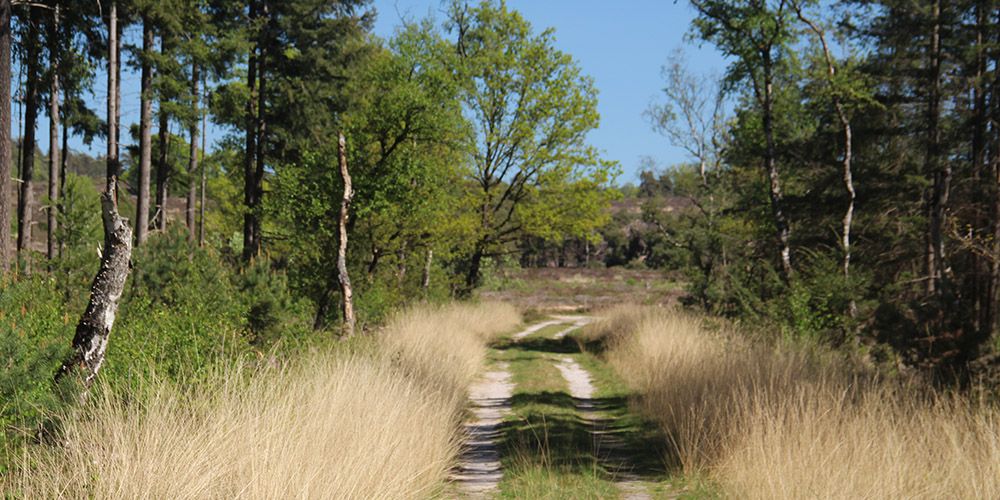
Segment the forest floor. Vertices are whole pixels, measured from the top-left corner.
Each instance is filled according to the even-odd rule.
[[[572,333],[593,319],[585,315],[554,315],[540,318],[523,330],[500,340],[490,350],[488,370],[470,392],[470,417],[466,425],[466,448],[453,476],[454,495],[466,498],[584,499],[589,498],[660,499],[716,497],[715,493],[690,485],[677,470],[670,470],[664,465],[671,462],[665,439],[656,426],[638,416],[630,407],[631,393],[598,354],[586,350]]]

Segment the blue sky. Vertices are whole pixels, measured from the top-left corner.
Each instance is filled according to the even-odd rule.
[[[591,144],[602,150],[605,159],[618,161],[624,171],[618,183],[635,181],[643,157],[651,157],[661,166],[687,161],[684,151],[670,145],[665,138],[654,132],[643,114],[651,102],[659,98],[663,85],[659,70],[673,50],[683,47],[692,72],[722,74],[726,61],[710,46],[700,47],[684,39],[694,12],[687,2],[664,0],[632,0],[612,2],[595,0],[507,0],[508,7],[520,11],[537,32],[552,26],[555,30],[555,43],[557,48],[573,56],[586,74],[594,78],[599,94],[600,126],[588,136]],[[440,22],[444,17],[442,0],[376,0],[372,3],[378,14],[374,30],[377,36],[389,38],[403,19],[413,20],[433,16]],[[122,137],[128,143],[127,126],[138,122],[139,100],[139,75],[123,66],[122,97]],[[101,74],[95,83],[90,103],[103,116],[106,79]],[[79,139],[71,139],[71,148],[102,155],[106,147],[102,140],[86,148]],[[39,147],[45,152],[48,148],[47,118],[42,112],[38,125]],[[19,135],[19,108],[14,106],[13,134]],[[209,140],[219,137],[223,131],[209,125]],[[138,27],[132,26],[125,38],[139,36]]]

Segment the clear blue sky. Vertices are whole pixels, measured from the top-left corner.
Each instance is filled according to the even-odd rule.
[[[509,8],[520,11],[537,32],[549,27],[554,27],[556,48],[572,55],[586,74],[594,78],[599,94],[600,125],[589,137],[591,144],[602,150],[605,158],[618,161],[624,172],[618,183],[635,182],[642,157],[649,156],[662,166],[687,161],[683,151],[670,145],[666,139],[653,131],[643,113],[652,101],[658,99],[663,86],[659,70],[673,50],[683,47],[692,71],[698,73],[722,73],[726,61],[710,46],[699,47],[684,40],[694,12],[687,2],[664,0],[632,0],[613,2],[605,0],[507,0]],[[374,33],[383,38],[390,37],[403,18],[413,20],[433,16],[440,22],[445,18],[442,0],[376,0],[372,3],[378,14]],[[138,75],[123,65],[122,134],[125,144],[131,141],[127,126],[138,121],[139,102]],[[105,109],[106,81],[103,75],[98,76],[89,102],[102,116]],[[39,147],[45,152],[48,148],[47,118],[42,112],[38,124]],[[106,148],[102,140],[87,148],[77,139],[71,139],[71,148],[101,155]],[[14,106],[13,134],[18,135],[19,107]],[[222,131],[209,126],[209,140],[219,137]],[[139,37],[138,27],[132,26],[125,37]]]

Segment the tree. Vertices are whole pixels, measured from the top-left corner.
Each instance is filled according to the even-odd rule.
[[[42,43],[39,31],[40,20],[37,6],[27,5],[22,42],[25,50],[25,65],[27,73],[25,95],[25,129],[21,147],[21,170],[20,194],[17,207],[17,224],[18,230],[17,247],[18,257],[24,261],[24,272],[30,272],[31,268],[30,248],[32,237],[34,198],[34,181],[36,138],[36,125],[39,103],[39,91],[38,86],[41,81],[39,49]]]
[[[599,159],[596,150],[585,143],[586,134],[597,126],[596,91],[590,78],[583,76],[572,58],[553,47],[554,31],[549,29],[535,35],[528,22],[517,12],[508,10],[504,3],[485,1],[473,8],[456,3],[451,6],[449,25],[455,35],[456,71],[462,90],[462,98],[473,128],[470,147],[468,180],[475,186],[473,201],[479,219],[465,270],[465,285],[467,292],[478,285],[483,258],[498,255],[529,230],[539,230],[554,238],[561,237],[567,227],[540,227],[541,213],[555,208],[556,199],[545,197],[551,191],[589,195],[592,191],[568,186],[596,188],[609,180],[614,166]],[[588,211],[582,211],[578,231],[600,221],[587,222]],[[575,217],[575,213],[562,213],[566,217]],[[599,198],[597,207],[608,200]]]
[[[655,130],[666,136],[672,145],[683,149],[698,162],[700,176],[705,187],[709,184],[708,177],[710,173],[718,175],[722,161],[724,114],[724,94],[716,81],[709,77],[698,77],[687,72],[683,53],[676,51],[661,71],[665,84],[662,90],[667,100],[665,103],[651,105],[645,114],[651,121]]]
[[[0,0],[0,130],[9,131],[11,124],[11,49],[11,0]],[[2,133],[0,137],[0,273],[5,273],[9,270],[10,262],[9,248],[10,244],[10,233],[9,212],[11,189],[11,149],[9,133]]]
[[[385,261],[395,258],[397,271],[413,253],[434,246],[436,253],[450,255],[458,194],[455,187],[460,186],[458,145],[464,129],[455,83],[444,61],[450,47],[427,24],[406,26],[384,48],[372,48],[357,68],[344,93],[350,97],[348,111],[339,117],[349,139],[346,152],[355,193],[350,203],[351,215],[347,228],[352,246],[347,249],[347,265],[366,278],[353,282],[355,297],[383,284],[379,275]],[[292,275],[301,288],[316,304],[315,328],[324,328],[341,292],[338,268],[332,265],[328,250],[341,244],[337,227],[327,221],[338,220],[344,183],[327,159],[340,153],[316,143],[317,152],[307,152],[301,160],[280,165],[271,183],[268,212],[276,221],[274,249],[290,258]],[[399,281],[393,283],[392,304],[403,296]]]
[[[337,268],[338,281],[340,285],[343,323],[343,336],[348,337],[353,335],[355,327],[355,318],[353,302],[353,293],[347,265],[347,256],[348,234],[347,229],[350,205],[354,194],[351,177],[348,170],[345,139],[343,133],[340,133],[338,139],[338,157],[339,171],[343,187],[343,192],[338,219],[338,235]]]
[[[787,45],[794,39],[790,23],[791,10],[787,0],[755,0],[748,2],[725,0],[691,0],[699,15],[694,21],[694,28],[700,37],[715,44],[722,53],[736,59],[727,70],[727,84],[731,87],[741,82],[750,82],[759,111],[765,144],[762,153],[763,166],[769,181],[769,193],[773,222],[776,230],[780,267],[786,283],[792,278],[791,229],[784,205],[781,178],[778,166],[774,125],[775,75],[783,63],[787,52]]]
[[[247,262],[258,255],[262,248],[264,179],[267,165],[301,160],[306,151],[315,151],[317,142],[335,142],[338,117],[344,112],[349,101],[344,94],[351,66],[364,57],[366,46],[362,38],[371,25],[371,15],[363,10],[364,0],[297,0],[291,1],[249,0],[246,16],[247,62],[244,114],[240,127],[245,131],[243,257]]]
[[[60,122],[60,55],[61,51],[60,42],[60,7],[57,3],[53,9],[49,25],[50,79],[49,101],[50,137],[47,222],[47,258],[51,260],[56,258],[58,250],[57,234],[58,230],[58,208],[60,188],[60,168],[61,164],[59,144]]]
[[[100,267],[91,286],[90,300],[77,326],[70,355],[61,366],[56,375],[57,382],[68,375],[77,374],[84,388],[88,389],[93,383],[103,363],[118,307],[131,266],[132,232],[126,220],[120,217],[117,208],[116,179],[112,178],[108,182],[101,199],[105,241]]]
[[[152,55],[154,40],[153,21],[148,12],[143,12],[142,19],[142,51],[139,56],[141,65],[140,98],[140,138],[138,170],[137,180],[138,184],[137,192],[135,234],[135,246],[141,246],[147,238],[149,226],[149,205],[152,145],[151,126],[153,79]]]
[[[865,89],[866,81],[859,75],[855,66],[845,65],[838,69],[838,63],[833,57],[824,28],[804,11],[802,2],[792,0],[792,5],[798,18],[813,33],[821,51],[823,77],[828,88],[829,98],[833,105],[837,119],[841,127],[843,136],[840,155],[844,188],[847,195],[847,204],[842,220],[841,229],[842,271],[845,279],[850,280],[850,268],[852,253],[852,231],[857,194],[855,186],[853,165],[854,145],[854,137],[852,123],[852,110],[860,106],[873,104],[872,96]],[[856,299],[851,298],[847,313],[852,319],[858,315]]]

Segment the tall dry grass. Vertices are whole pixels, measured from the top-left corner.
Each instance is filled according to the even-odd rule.
[[[398,314],[379,337],[380,348],[373,354],[323,352],[311,355],[281,368],[268,368],[248,376],[237,366],[211,386],[181,389],[165,383],[143,384],[142,393],[126,394],[97,390],[85,408],[63,420],[61,445],[31,448],[23,458],[21,466],[2,486],[16,496],[30,498],[424,498],[439,491],[458,452],[457,425],[465,386],[480,366],[486,339],[516,325],[520,318],[508,307],[489,304],[414,309]]]
[[[834,354],[811,346],[757,343],[730,331],[710,331],[702,319],[680,313],[631,307],[611,311],[603,322],[594,326],[587,335],[608,339],[608,360],[639,396],[640,411],[659,422],[677,452],[677,459],[686,472],[708,473],[733,497],[747,498],[1000,498],[1000,410],[958,396],[935,393],[929,388],[879,380]]]

